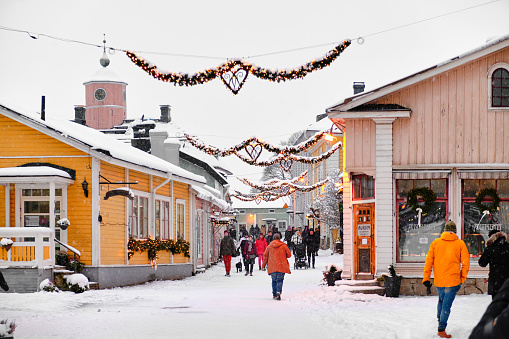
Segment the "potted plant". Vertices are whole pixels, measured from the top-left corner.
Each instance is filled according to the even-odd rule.
[[[401,284],[402,276],[396,274],[396,273],[395,269],[393,265],[388,266],[390,276],[384,276],[384,281],[385,295],[388,297],[399,297],[400,290]]]
[[[324,277],[323,279],[327,284],[329,286],[335,286],[335,281],[341,279],[341,272],[343,271],[333,264],[329,264],[331,265],[326,266],[324,271],[323,272]]]
[[[59,226],[61,230],[65,230],[70,226],[70,222],[67,218],[63,218],[57,221],[57,225]]]
[[[14,321],[10,321],[3,319],[5,320],[0,320],[0,337],[3,338],[14,338],[13,335],[14,329],[15,331],[16,326]]]
[[[0,245],[7,251],[9,251],[10,250],[13,243],[14,242],[10,239],[6,238],[2,238],[0,241]]]

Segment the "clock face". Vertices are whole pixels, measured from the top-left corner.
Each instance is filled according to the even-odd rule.
[[[94,92],[94,96],[96,100],[101,101],[103,101],[106,97],[106,91],[104,89],[100,88]]]

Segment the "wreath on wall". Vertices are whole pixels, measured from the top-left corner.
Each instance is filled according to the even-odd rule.
[[[496,189],[492,188],[485,188],[480,191],[476,196],[475,204],[481,213],[482,213],[486,210],[487,210],[491,213],[497,211],[500,202],[500,198],[498,194]],[[489,205],[488,206],[483,204],[482,202],[486,196],[490,196],[493,198],[493,202]]]
[[[415,188],[411,190],[407,193],[407,202],[410,207],[417,213],[417,209],[420,208],[422,209],[422,213],[428,213],[433,205],[436,199],[436,195],[434,191],[428,188],[424,187],[418,187],[420,188]],[[424,200],[424,205],[422,206],[418,205],[417,196],[421,196]]]

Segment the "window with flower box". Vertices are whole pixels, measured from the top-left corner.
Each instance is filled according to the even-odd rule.
[[[128,219],[129,235],[135,238],[147,238],[149,234],[148,231],[148,197],[136,195],[130,202],[128,206],[128,212],[129,216]]]

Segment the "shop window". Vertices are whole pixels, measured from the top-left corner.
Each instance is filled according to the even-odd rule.
[[[177,234],[176,235],[177,239],[185,239],[185,201],[183,200],[178,200],[176,204],[176,209],[177,213],[176,218],[176,224],[177,228],[176,230]]]
[[[470,254],[471,260],[477,261],[480,256],[485,250],[489,232],[494,229],[508,233],[509,229],[509,180],[505,179],[501,180],[487,179],[475,180],[463,180],[463,195],[462,199],[463,219],[463,228],[464,239]],[[483,188],[495,188],[500,199],[498,210],[490,214],[484,215],[478,208],[475,203],[476,196]],[[486,196],[482,203],[485,205],[491,204],[493,200],[491,196]],[[472,188],[478,188],[476,192],[472,192]]]
[[[157,239],[170,239],[170,211],[171,201],[157,200],[155,202],[155,235]]]
[[[397,180],[396,184],[398,193],[396,199],[397,204],[398,254],[398,262],[424,262],[431,242],[440,236],[444,229],[445,224],[447,220],[448,205],[447,200],[448,193],[446,179],[429,179],[425,180]],[[435,192],[437,198],[430,210],[430,211],[421,215],[421,222],[419,225],[418,215],[408,204],[406,199],[408,191],[412,189],[423,187],[429,188]],[[418,205],[424,205],[424,201],[422,197],[418,196]]]
[[[148,198],[140,196],[135,196],[129,205],[129,233],[131,237],[138,238],[148,238]]]
[[[367,176],[364,175],[360,176],[353,176],[353,199],[355,200],[366,199],[370,199],[374,198],[374,178],[371,176]]]

